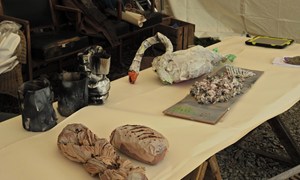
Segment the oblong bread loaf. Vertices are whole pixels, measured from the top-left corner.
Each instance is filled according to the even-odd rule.
[[[116,149],[132,158],[145,163],[153,165],[163,160],[168,149],[169,145],[168,140],[160,133],[148,127],[140,125],[124,125],[117,128],[111,133],[110,138],[110,142]]]

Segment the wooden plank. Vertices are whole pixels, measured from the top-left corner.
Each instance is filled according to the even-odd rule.
[[[214,155],[205,161],[190,173],[180,180],[200,180],[209,179],[220,180],[222,179],[221,174],[217,160],[216,156]],[[209,165],[209,169],[208,167]]]
[[[161,24],[168,25],[170,25],[171,21],[171,19],[174,17],[167,15],[163,14],[162,20]]]
[[[187,37],[188,41],[188,43],[187,44],[189,49],[190,46],[196,44],[194,43],[195,33],[195,24],[189,24],[188,27],[188,39]]]
[[[192,42],[188,42],[191,40],[190,36],[194,37],[194,30],[196,30],[192,28],[194,25],[190,23],[176,19],[171,19],[171,24],[175,24],[180,27],[183,27],[183,33],[181,35],[181,40],[178,40],[178,44],[181,43],[181,48],[177,48],[180,49],[186,49],[188,48],[188,44]]]
[[[277,175],[276,176],[269,179],[270,180],[274,180],[289,179],[300,180],[300,165],[297,165],[297,166]]]
[[[293,165],[291,164],[294,164],[290,162],[292,162],[290,157],[288,155],[282,154],[271,153],[267,152],[264,150],[258,149],[254,147],[246,147],[239,145],[238,146],[238,147],[246,151],[247,151],[263,156],[273,159],[277,161],[279,161],[289,164]]]
[[[181,40],[182,44],[182,49],[187,49],[188,47],[188,38],[189,34],[187,33],[189,33],[189,29],[188,25],[184,25],[186,26],[183,26],[183,30],[182,41]]]
[[[160,24],[155,27],[155,32],[160,32],[165,35],[169,37],[172,37],[177,38],[180,33],[178,33],[178,31],[182,31],[183,27],[179,27],[175,28],[167,25]]]
[[[194,44],[194,39],[195,25],[187,22],[172,18],[169,17],[164,19],[162,23],[160,25],[156,26],[154,32],[160,32],[168,37],[172,43],[174,47],[174,51],[178,50],[187,49],[189,46]]]
[[[194,179],[197,180],[202,180],[204,179],[208,164],[208,162],[206,161],[202,163],[197,169],[198,169],[197,171],[191,179],[194,180]]]
[[[182,44],[184,37],[183,38],[184,32],[184,27],[180,26],[182,27],[178,27],[177,35],[177,39],[175,43],[173,43],[177,45],[176,46],[172,45],[174,46],[174,51],[178,50],[182,50],[183,48],[183,44]]]
[[[188,22],[183,21],[176,19],[171,19],[171,24],[176,24],[181,27],[183,27],[182,42],[181,40],[182,44],[182,49],[186,49],[190,46],[188,45],[193,45],[194,43],[194,39],[195,25]]]
[[[276,135],[279,139],[281,143],[291,158],[292,162],[295,164],[299,164],[300,162],[300,150],[296,142],[295,142],[288,129],[281,120],[278,116],[275,117],[267,121],[270,126],[271,126],[272,130]]]
[[[209,162],[209,163],[212,173],[212,177],[213,175],[214,179],[218,180],[222,180],[221,174],[217,160],[216,156],[214,155],[208,160]]]

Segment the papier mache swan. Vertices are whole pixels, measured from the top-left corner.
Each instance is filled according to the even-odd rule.
[[[152,65],[153,70],[157,73],[159,77],[164,84],[171,84],[180,82],[201,76],[202,75],[211,72],[215,66],[219,64],[228,60],[233,61],[235,55],[227,56],[223,56],[216,52],[203,47],[199,45],[194,46],[190,48],[184,50],[180,50],[173,52],[173,46],[170,40],[164,35],[158,32],[155,36],[150,37],[143,41],[136,54],[133,60],[128,72],[129,78],[130,83],[134,84],[137,79],[140,69],[141,62],[145,51],[150,47],[155,44],[162,43],[165,47],[166,51],[163,55],[155,57],[153,60]]]

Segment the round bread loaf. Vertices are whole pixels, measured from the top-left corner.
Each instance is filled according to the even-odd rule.
[[[116,149],[132,158],[145,163],[153,165],[163,160],[169,146],[168,140],[160,133],[148,127],[140,125],[125,125],[117,128],[111,133],[110,138],[110,142]]]

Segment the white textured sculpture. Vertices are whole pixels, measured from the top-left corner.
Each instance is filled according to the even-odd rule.
[[[181,50],[173,52],[173,46],[171,42],[167,37],[162,34],[158,32],[155,36],[149,38],[143,41],[140,47],[137,52],[129,70],[129,79],[132,84],[136,81],[140,68],[141,61],[145,51],[151,46],[158,43],[162,43],[165,47],[166,51],[163,55],[155,57],[153,60],[152,65],[153,70],[157,73],[159,77],[164,84],[171,84],[176,83],[198,77],[204,74],[212,71],[213,67],[223,60],[223,62],[227,60],[227,58],[213,51],[198,45],[185,50]]]

